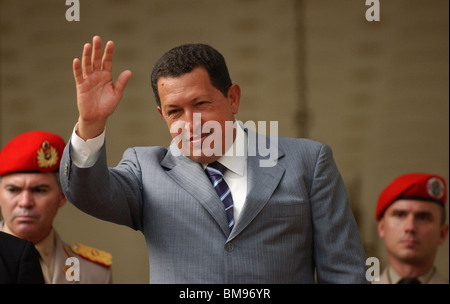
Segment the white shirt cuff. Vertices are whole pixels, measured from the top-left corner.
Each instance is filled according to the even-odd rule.
[[[105,140],[105,130],[98,136],[94,138],[85,141],[76,134],[76,130],[78,129],[78,124],[76,124],[73,130],[71,138],[72,162],[78,167],[83,168],[90,167],[95,164],[99,156],[100,152]]]

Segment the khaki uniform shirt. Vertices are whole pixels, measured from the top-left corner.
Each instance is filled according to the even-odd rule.
[[[64,243],[53,228],[46,238],[37,244],[35,246],[40,255],[40,261],[44,279],[46,284],[71,284],[75,283],[84,284],[112,284],[112,272],[111,268],[112,258],[110,254],[100,250],[77,243],[70,244]],[[72,271],[72,276],[69,276],[69,281],[66,277],[66,271],[71,268],[75,269],[75,264],[71,262],[68,258],[75,258],[78,263],[79,277]],[[0,228],[5,232],[12,234],[10,230],[0,220]]]
[[[418,278],[422,284],[449,284],[449,280],[442,275],[434,266],[432,269],[423,275]],[[372,284],[397,284],[401,277],[399,274],[394,271],[394,269],[389,266],[384,269],[384,270],[380,277],[380,281],[373,281]]]

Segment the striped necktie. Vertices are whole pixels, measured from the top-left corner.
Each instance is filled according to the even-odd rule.
[[[206,167],[205,171],[208,176],[220,199],[224,205],[230,231],[232,230],[234,224],[234,220],[233,215],[234,215],[233,206],[233,201],[231,193],[229,188],[227,184],[224,179],[224,174],[226,167],[216,161],[210,164]]]

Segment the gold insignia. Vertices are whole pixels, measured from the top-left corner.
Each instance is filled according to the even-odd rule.
[[[112,256],[110,253],[91,247],[84,245],[80,243],[72,243],[70,249],[75,253],[88,260],[104,266],[110,267],[112,264]]]
[[[48,141],[44,141],[41,146],[37,154],[37,158],[38,166],[41,168],[48,168],[57,164],[58,160],[58,154],[55,148],[51,146],[49,142]]]

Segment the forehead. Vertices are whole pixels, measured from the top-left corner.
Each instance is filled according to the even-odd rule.
[[[188,104],[198,99],[215,99],[220,98],[222,93],[212,85],[207,71],[203,67],[199,67],[190,72],[177,77],[162,77],[158,79],[158,91],[161,103],[161,107],[163,108],[171,106],[181,106],[185,104]]]
[[[184,90],[195,87],[211,87],[211,82],[208,73],[203,67],[198,67],[189,72],[176,77],[160,77],[157,82],[159,94],[169,93],[172,91]]]
[[[4,175],[0,178],[0,182],[2,185],[9,184],[21,186],[32,186],[38,184],[56,184],[56,178],[55,173],[49,172],[51,173],[12,173]]]

